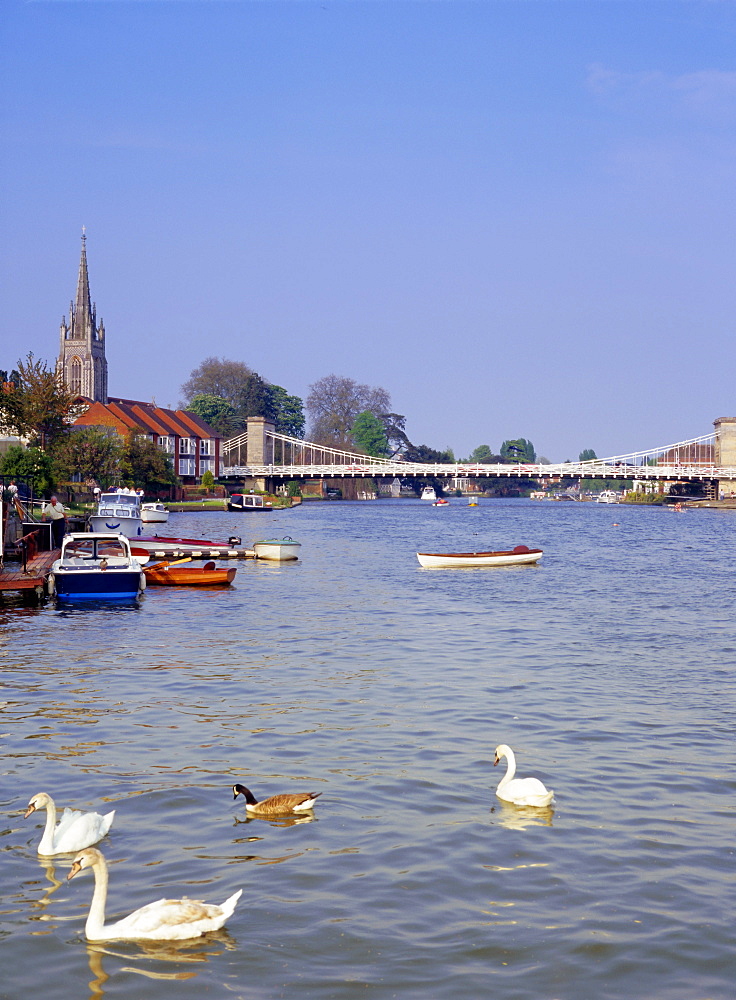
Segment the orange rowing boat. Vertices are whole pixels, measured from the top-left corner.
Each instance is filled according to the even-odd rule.
[[[160,562],[143,569],[148,585],[159,586],[205,586],[228,585],[233,581],[236,573],[236,568],[216,568],[214,562],[205,563],[203,567],[186,567],[166,562]]]

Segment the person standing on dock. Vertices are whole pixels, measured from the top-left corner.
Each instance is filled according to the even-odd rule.
[[[42,519],[51,521],[52,548],[56,549],[61,547],[63,537],[66,533],[67,524],[66,519],[66,510],[58,501],[56,496],[52,495],[49,502],[44,508],[42,512]]]

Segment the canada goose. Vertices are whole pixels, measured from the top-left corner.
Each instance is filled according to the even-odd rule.
[[[321,793],[304,793],[278,794],[259,802],[248,788],[241,784],[234,784],[233,789],[233,798],[243,795],[246,801],[246,809],[249,814],[256,816],[274,816],[287,815],[291,813],[308,811],[312,809],[316,799]]]

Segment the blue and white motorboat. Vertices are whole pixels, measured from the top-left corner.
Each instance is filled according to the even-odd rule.
[[[118,533],[86,532],[74,532],[66,535],[63,540],[60,558],[52,564],[48,582],[48,591],[64,601],[107,600],[133,600],[145,589],[146,579],[139,561],[132,555],[128,538]]]
[[[89,521],[92,532],[108,533],[113,532],[122,534],[129,538],[136,538],[143,534],[142,522],[139,496],[132,494],[113,492],[101,494],[96,513],[90,516]]]

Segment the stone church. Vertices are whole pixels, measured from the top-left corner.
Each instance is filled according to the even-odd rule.
[[[86,236],[83,231],[79,270],[75,300],[70,303],[69,322],[63,316],[60,331],[60,351],[57,363],[57,371],[73,394],[105,405],[108,401],[108,369],[105,354],[105,333],[103,321],[97,324],[95,304],[91,302],[90,296],[86,250]]]

